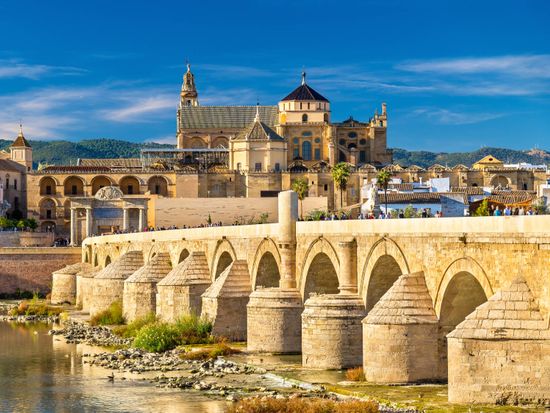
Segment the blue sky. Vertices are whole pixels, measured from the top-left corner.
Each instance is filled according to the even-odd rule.
[[[388,145],[394,147],[440,151],[464,151],[490,146],[524,149],[535,147],[550,149],[550,2],[540,1],[338,1],[307,0],[303,1],[111,1],[4,1],[0,1],[0,138],[14,138],[20,118],[30,139],[79,139],[105,137],[141,141],[175,142],[175,115],[186,58],[191,61],[202,104],[274,104],[298,84],[303,66],[308,74],[308,83],[331,100],[334,121],[349,117],[368,119],[384,100],[388,105],[389,118]]]

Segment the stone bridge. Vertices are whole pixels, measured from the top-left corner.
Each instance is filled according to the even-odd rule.
[[[82,244],[82,261],[100,269],[106,267],[94,281],[95,285],[111,278],[121,281],[116,288],[108,286],[102,292],[95,287],[88,291],[90,301],[97,300],[96,310],[109,304],[111,299],[124,297],[125,313],[132,317],[123,280],[137,268],[149,265],[152,269],[162,260],[181,275],[181,280],[193,278],[194,287],[181,290],[168,298],[163,295],[168,285],[184,285],[185,281],[171,284],[165,280],[154,286],[165,274],[158,276],[147,296],[159,316],[159,307],[177,306],[177,294],[188,296],[182,307],[214,317],[215,328],[234,338],[246,339],[249,350],[286,353],[301,352],[304,366],[320,368],[342,368],[363,365],[368,380],[386,383],[404,383],[449,380],[449,400],[457,402],[548,402],[550,398],[550,340],[549,327],[550,295],[550,216],[474,217],[463,218],[297,222],[297,201],[295,193],[288,191],[279,195],[279,223],[272,224],[161,231],[87,238]],[[126,258],[131,251],[138,251],[136,266],[125,275],[104,275],[120,261],[130,268]]]

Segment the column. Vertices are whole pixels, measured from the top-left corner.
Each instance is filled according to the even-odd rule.
[[[298,216],[298,201],[297,194],[293,191],[285,191],[278,194],[278,210],[279,236],[278,240],[281,257],[280,280],[280,288],[285,289],[292,289],[296,288],[296,223]]]
[[[91,237],[93,235],[92,226],[92,209],[91,207],[87,207],[86,210],[86,235],[87,237]]]
[[[354,238],[350,240],[347,240],[338,242],[338,246],[340,251],[340,285],[339,289],[341,294],[357,294],[357,279],[356,256],[356,242]]]
[[[73,246],[77,246],[77,212],[76,208],[71,207],[71,213],[70,218],[71,216],[70,225],[70,245]]]
[[[145,224],[146,220],[145,215],[145,208],[140,208],[139,211],[139,222],[138,227],[139,225],[139,231],[143,231]]]
[[[126,207],[124,207],[123,210],[123,230],[126,231],[128,230],[129,226],[129,209]]]

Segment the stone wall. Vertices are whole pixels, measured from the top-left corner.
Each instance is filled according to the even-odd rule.
[[[154,219],[155,226],[167,226],[175,225],[179,227],[206,224],[209,214],[214,223],[221,221],[225,225],[230,225],[237,221],[246,223],[253,219],[258,220],[262,214],[268,213],[268,222],[276,222],[278,217],[277,208],[277,197],[270,198],[208,198],[207,200],[199,198],[158,198],[153,201]],[[310,211],[317,209],[327,210],[327,197],[306,197],[303,202],[303,214],[306,215]]]
[[[46,294],[50,291],[52,282],[52,273],[67,265],[73,264],[81,260],[81,253],[80,249],[74,248],[0,248],[0,293],[15,293],[17,290],[22,291],[38,291]]]
[[[0,248],[5,247],[52,247],[54,240],[54,233],[50,232],[26,232],[4,231],[0,231]]]

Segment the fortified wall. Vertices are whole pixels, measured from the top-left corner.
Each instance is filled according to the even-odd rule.
[[[473,403],[542,403],[550,401],[550,352],[549,341],[550,279],[547,268],[550,257],[550,216],[473,217],[465,218],[297,222],[298,205],[295,193],[290,191],[279,194],[279,222],[275,224],[205,228],[107,236],[85,239],[82,248],[82,262],[95,267],[96,274],[87,293],[94,312],[121,298],[126,311],[132,295],[148,290],[149,305],[160,317],[167,318],[190,312],[202,312],[211,317],[217,330],[239,336],[245,319],[248,350],[285,353],[302,352],[302,363],[307,367],[330,368],[354,367],[363,364],[368,380],[386,383],[412,383],[439,380],[449,380],[449,397],[452,402]],[[164,269],[155,272],[155,277],[144,277],[142,268],[161,261]],[[130,284],[142,281],[142,287]]]

